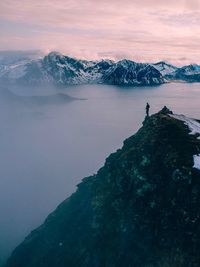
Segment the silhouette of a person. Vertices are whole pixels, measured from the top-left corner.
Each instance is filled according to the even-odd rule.
[[[149,103],[147,101],[146,108],[146,116],[149,117],[149,113],[150,107]]]

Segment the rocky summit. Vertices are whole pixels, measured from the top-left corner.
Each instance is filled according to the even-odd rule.
[[[145,118],[142,128],[134,135],[124,141],[123,147],[112,154],[107,158],[104,166],[94,175],[83,179],[77,188],[76,192],[62,203],[58,207],[53,213],[48,216],[43,225],[31,232],[24,242],[15,249],[5,266],[10,267],[152,267],[200,267],[200,155],[200,122],[181,115],[174,114],[166,107],[156,114]]]

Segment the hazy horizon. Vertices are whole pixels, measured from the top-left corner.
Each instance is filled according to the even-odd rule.
[[[101,60],[112,60],[115,62],[117,62],[124,59],[127,60],[129,60],[141,63],[146,63],[155,64],[160,62],[164,62],[175,66],[180,67],[192,64],[197,64],[197,62],[188,62],[187,64],[179,63],[176,64],[167,60],[161,59],[157,61],[146,61],[142,60],[142,59],[137,61],[133,59],[129,58],[114,59],[112,58],[106,57],[102,57],[97,59],[93,58],[89,58],[85,59],[84,57],[77,57],[73,55],[69,55],[60,51],[57,50],[57,51],[54,50],[46,52],[38,49],[34,49],[36,50],[0,50],[0,61],[1,59],[1,54],[6,54],[6,56],[12,56],[11,54],[19,53],[19,59],[24,55],[29,57],[34,56],[31,58],[36,59],[38,59],[48,55],[48,54],[52,52],[59,53],[65,56],[68,56],[75,59],[80,60],[86,60],[91,61],[96,60],[100,61]]]

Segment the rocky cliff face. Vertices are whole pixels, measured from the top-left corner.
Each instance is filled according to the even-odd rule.
[[[144,120],[143,126],[136,134],[125,140],[123,147],[108,157],[104,165],[95,175],[83,179],[75,193],[67,199],[45,220],[44,224],[32,232],[15,250],[8,261],[5,267],[125,267],[200,267],[200,179],[199,160],[200,142],[199,138],[200,126],[199,122],[179,115],[174,115],[165,108],[160,112]]]
[[[136,63],[132,61],[128,60],[122,60],[113,65],[103,76],[102,79],[104,83],[112,84],[117,85],[155,85],[164,83],[165,81],[161,73],[155,67],[148,64]]]

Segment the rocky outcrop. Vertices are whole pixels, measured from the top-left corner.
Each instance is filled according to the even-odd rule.
[[[35,230],[15,249],[5,267],[122,267],[126,266],[133,267],[198,267],[200,263],[199,249],[200,245],[200,171],[194,161],[198,155],[200,150],[199,129],[200,125],[198,121],[187,118],[182,115],[174,115],[165,107],[162,111],[145,119],[143,126],[136,134],[125,140],[122,148],[108,157],[103,167],[94,175],[83,179],[75,193],[67,199],[45,220],[44,224]]]

